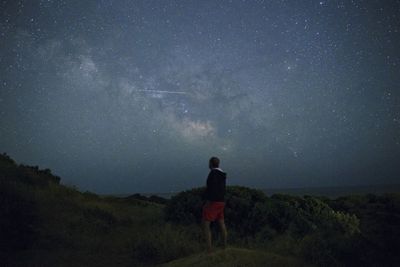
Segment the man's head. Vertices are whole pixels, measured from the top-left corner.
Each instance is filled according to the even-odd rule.
[[[220,161],[219,158],[215,157],[211,157],[209,161],[209,167],[210,169],[214,168],[218,168],[219,166]]]

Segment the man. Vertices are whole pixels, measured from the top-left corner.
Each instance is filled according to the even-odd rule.
[[[224,199],[226,183],[226,173],[222,171],[219,167],[220,160],[216,157],[210,157],[209,164],[210,172],[207,179],[207,185],[205,193],[205,199],[206,201],[202,211],[202,218],[204,231],[207,244],[208,253],[212,251],[211,239],[210,222],[217,220],[219,226],[222,232],[224,248],[226,247],[227,241],[227,232],[226,227],[224,221],[224,213],[225,199]]]

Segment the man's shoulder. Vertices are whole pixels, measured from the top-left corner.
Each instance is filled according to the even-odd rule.
[[[209,174],[209,177],[222,177],[226,178],[227,175],[228,174],[220,169],[212,169]]]

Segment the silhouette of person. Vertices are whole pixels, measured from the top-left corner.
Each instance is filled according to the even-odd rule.
[[[212,252],[212,238],[210,228],[210,222],[217,220],[219,226],[222,233],[223,239],[223,244],[225,249],[227,242],[227,232],[224,220],[225,194],[226,180],[227,174],[219,168],[220,160],[216,157],[210,157],[209,164],[210,172],[207,179],[207,185],[205,193],[205,198],[206,202],[203,206],[202,213],[202,220],[204,232],[207,244],[207,248],[208,252]]]

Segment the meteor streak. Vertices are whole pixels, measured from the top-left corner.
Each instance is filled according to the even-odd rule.
[[[143,92],[158,93],[162,93],[177,94],[187,94],[187,92],[181,91],[174,91],[158,90],[132,90],[135,91]]]

